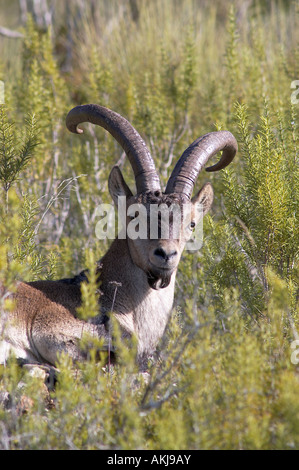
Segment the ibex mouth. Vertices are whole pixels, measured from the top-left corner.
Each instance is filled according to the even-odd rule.
[[[153,273],[152,271],[148,271],[147,273],[147,277],[148,281],[150,287],[156,290],[165,288],[169,285],[171,278],[172,271],[168,270],[167,271],[161,275],[161,273]]]

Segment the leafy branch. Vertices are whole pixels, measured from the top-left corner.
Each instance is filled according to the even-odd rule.
[[[6,196],[6,209],[8,209],[8,192],[11,187],[19,178],[21,171],[23,171],[29,162],[33,155],[35,147],[38,145],[38,129],[36,117],[34,114],[28,116],[25,121],[25,132],[20,135],[14,134],[14,124],[9,122],[5,108],[2,104],[0,107],[0,178],[1,184]]]

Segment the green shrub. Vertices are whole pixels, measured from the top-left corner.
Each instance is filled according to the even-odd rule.
[[[94,102],[105,105],[126,116],[143,135],[151,150],[164,183],[181,153],[199,135],[218,129],[229,129],[238,139],[239,151],[233,164],[219,174],[208,174],[216,192],[212,212],[204,219],[204,241],[202,249],[196,254],[184,253],[177,279],[175,305],[171,322],[159,347],[160,358],[150,366],[148,379],[136,375],[133,350],[121,343],[115,328],[120,363],[112,367],[105,357],[97,358],[97,344],[90,345],[90,359],[75,366],[67,356],[60,355],[58,381],[54,390],[47,391],[42,380],[12,360],[0,368],[0,449],[298,449],[299,412],[298,407],[298,365],[294,363],[294,341],[298,336],[298,105],[291,103],[291,81],[298,79],[298,10],[296,2],[249,2],[245,15],[240,2],[143,1],[129,2],[107,2],[57,2],[51,27],[46,31],[36,13],[24,24],[24,38],[9,44],[18,59],[11,63],[6,38],[0,44],[2,54],[0,76],[5,82],[6,105],[0,105],[0,219],[0,279],[6,290],[13,290],[16,280],[54,279],[75,274],[87,266],[90,270],[90,283],[83,286],[83,304],[79,313],[83,318],[96,312],[96,284],[93,265],[107,249],[107,242],[100,242],[95,238],[96,209],[100,202],[110,202],[107,186],[108,173],[118,160],[133,188],[133,178],[129,163],[123,161],[121,148],[103,130],[89,127],[82,137],[71,135],[65,129],[64,118],[70,108],[83,102]],[[18,2],[12,0],[6,19],[17,12]],[[1,306],[14,308],[3,295]],[[207,181],[207,174],[202,172],[197,185]],[[129,8],[134,2],[137,6],[135,13]]]

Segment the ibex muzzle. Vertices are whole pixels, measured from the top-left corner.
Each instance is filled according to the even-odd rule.
[[[87,279],[84,272],[72,278],[55,281],[43,281],[19,284],[15,295],[17,306],[13,313],[2,312],[1,325],[3,335],[0,353],[4,362],[10,350],[27,361],[54,365],[59,352],[65,351],[75,360],[84,358],[79,343],[83,332],[102,337],[108,346],[110,342],[109,312],[113,309],[113,314],[119,322],[124,336],[136,335],[138,342],[138,362],[142,370],[146,368],[148,358],[155,350],[157,343],[163,334],[172,309],[176,271],[183,250],[201,216],[208,212],[213,202],[213,190],[210,183],[206,183],[201,190],[192,197],[193,188],[199,173],[211,157],[222,150],[222,156],[218,163],[206,171],[216,171],[226,167],[233,159],[237,150],[237,143],[233,135],[227,131],[212,132],[196,140],[187,148],[178,161],[163,193],[154,162],[145,143],[139,134],[125,118],[102,106],[92,104],[74,107],[67,116],[66,125],[70,131],[78,134],[84,132],[77,126],[85,121],[104,127],[118,142],[126,153],[135,175],[136,195],[132,194],[118,167],[113,168],[109,177],[109,191],[117,207],[120,195],[125,198],[127,211],[126,224],[128,230],[134,214],[130,216],[130,208],[137,203],[144,208],[146,218],[150,217],[151,207],[189,206],[190,217],[187,225],[182,217],[173,217],[168,227],[169,235],[162,238],[163,222],[158,216],[157,236],[152,238],[149,227],[144,238],[117,237],[105,255],[99,260],[97,271],[101,287],[98,316],[89,322],[83,322],[75,316],[81,301],[80,284]],[[180,230],[175,233],[174,221],[179,222]],[[203,207],[202,215],[196,210],[199,203]]]

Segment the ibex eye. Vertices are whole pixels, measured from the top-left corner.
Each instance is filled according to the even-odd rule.
[[[196,225],[194,221],[192,221],[189,226],[189,227],[191,230],[195,228],[195,224]]]

